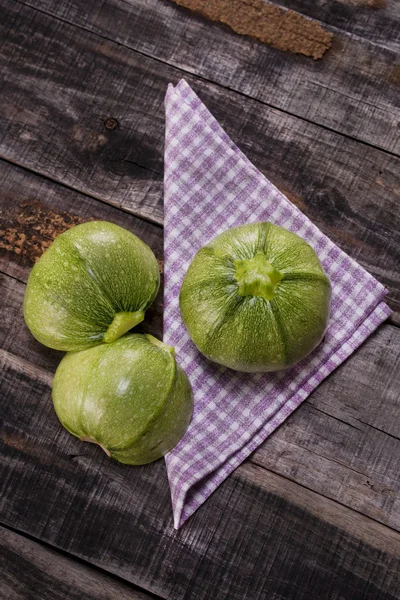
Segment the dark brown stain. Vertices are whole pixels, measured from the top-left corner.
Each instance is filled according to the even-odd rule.
[[[3,434],[1,438],[2,443],[21,452],[24,451],[26,444],[26,440],[21,437],[20,437],[15,434]]]
[[[177,4],[201,14],[211,20],[226,24],[237,33],[250,36],[277,49],[312,57],[316,60],[321,58],[331,45],[333,34],[325,30],[319,22],[309,19],[298,13],[291,10],[284,10],[277,6],[260,0],[172,0]]]
[[[286,188],[281,185],[278,184],[277,186],[280,191],[298,208],[302,211],[306,213],[307,213],[307,206],[303,199],[296,193],[291,190],[286,189]]]
[[[390,192],[396,195],[396,196],[400,196],[400,185],[391,185],[385,182],[381,176],[380,176],[376,178],[376,183]]]
[[[365,246],[364,242],[357,238],[352,236],[342,228],[338,227],[329,226],[326,231],[327,235],[333,239],[337,243],[344,245],[349,248],[353,247],[361,249]]]
[[[21,204],[17,210],[16,214],[10,216],[7,220],[2,222],[0,228],[0,249],[15,255],[18,255],[24,264],[33,265],[36,261],[48,247],[57,235],[70,228],[85,221],[80,216],[72,215],[65,212],[61,212],[57,213],[44,206],[38,201],[32,201]]]
[[[400,66],[396,66],[393,70],[391,74],[390,80],[391,82],[392,83],[396,85],[400,85]]]
[[[37,443],[37,440],[33,440],[30,435],[21,437],[15,433],[8,433],[4,432],[0,437],[0,441],[9,448],[29,457],[41,465],[53,468],[54,466],[54,450],[45,445]],[[58,459],[57,468],[64,472],[65,470],[70,471],[74,469],[73,462],[71,466],[71,460],[75,455],[69,456],[71,455],[62,456],[58,455]]]

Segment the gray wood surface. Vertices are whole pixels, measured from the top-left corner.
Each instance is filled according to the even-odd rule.
[[[136,589],[122,581],[105,574],[94,568],[60,553],[33,540],[0,526],[0,578],[1,582],[0,593],[0,600],[150,600],[158,597]]]
[[[264,442],[250,458],[251,462],[272,471],[400,531],[400,485],[398,474],[400,467],[400,408],[398,403],[400,351],[400,328],[386,325],[373,335],[353,357],[333,373],[277,431]],[[5,306],[0,343],[1,348],[45,370],[50,378],[63,353],[50,351],[34,340],[25,326],[21,315],[24,285],[8,276],[0,276],[0,290]],[[153,317],[148,316],[143,325],[144,330],[154,331]],[[87,452],[87,445],[81,444],[81,453]]]
[[[400,412],[399,401],[400,379],[400,333],[398,327],[384,326],[356,352],[352,358],[339,368],[312,394],[295,414],[283,424],[275,434],[260,446],[252,457],[252,461],[373,518],[400,531],[400,483],[398,475],[400,468]]]
[[[398,328],[385,327],[372,337],[360,350],[313,393],[304,407],[294,415],[252,457],[257,463],[395,528],[400,528],[400,508],[397,498],[399,490],[398,473],[400,450],[399,408],[397,403],[399,351],[400,341]],[[0,166],[4,196],[0,206],[7,215],[7,232],[18,230],[18,218],[25,223],[25,234],[29,240],[35,230],[37,243],[46,242],[59,222],[67,224],[67,217],[85,220],[93,218],[111,220],[130,229],[151,245],[158,258],[162,256],[162,229],[117,209],[18,168],[3,162]],[[22,301],[25,287],[13,278],[25,283],[35,257],[36,247],[26,243],[21,245],[18,236],[8,251],[3,249],[0,259],[0,268],[11,277],[3,277],[2,290],[4,313],[1,347],[37,365],[54,372],[62,354],[45,348],[34,340],[25,326],[22,317]],[[155,305],[148,315],[143,325],[144,329],[160,336],[162,332],[162,289]],[[40,230],[42,220],[47,223],[45,230]]]
[[[0,354],[0,382],[3,390],[7,389],[2,405],[0,513],[5,524],[18,523],[19,529],[93,563],[164,598],[219,599],[291,598],[295,589],[297,600],[336,598],[351,600],[384,598],[393,600],[400,594],[400,537],[398,533],[360,514],[256,465],[244,464],[235,471],[192,518],[189,525],[176,533],[173,528],[165,466],[162,461],[138,468],[130,468],[111,461],[90,444],[84,446],[60,427],[54,413],[50,398],[51,375],[27,361],[1,349]]]
[[[398,6],[391,0],[353,0],[332,1],[273,0],[278,4],[320,20],[335,35],[332,47],[320,61],[277,51],[188,12],[168,0],[107,0],[102,1],[2,0],[0,71],[4,82],[0,99],[0,311],[0,599],[160,598],[182,600],[400,600],[400,424],[399,386],[400,322],[398,174],[399,68]],[[57,234],[71,225],[90,219],[107,219],[128,228],[153,247],[162,269],[163,99],[168,82],[175,83],[184,76],[253,163],[328,235],[388,287],[395,318],[383,326],[337,370],[219,488],[179,532],[174,530],[164,461],[135,469],[117,464],[92,445],[80,442],[60,426],[51,403],[51,379],[62,354],[37,344],[24,325],[21,311],[26,279],[34,261]],[[162,336],[162,290],[141,327]]]
[[[0,157],[41,173],[68,186],[157,222],[162,222],[162,184],[164,129],[163,99],[169,81],[177,82],[182,74],[175,69],[92,34],[83,35],[80,30],[19,4],[6,5],[3,24],[5,34],[10,41],[3,51],[8,60],[4,70],[7,86],[0,100],[3,104],[0,120],[5,134],[0,139]],[[189,75],[187,78],[228,132],[259,169],[311,218],[322,230],[391,289],[391,306],[397,311],[400,306],[399,274],[398,270],[400,241],[397,174],[400,169],[400,159],[269,107]],[[38,45],[48,48],[39,65],[34,52]],[[116,118],[118,126],[110,131],[105,124],[107,118]]]
[[[400,47],[400,3],[396,0],[335,0],[327,2],[326,0],[281,0],[270,0],[276,4],[288,8],[332,26],[367,39],[370,42],[399,51]]]
[[[99,5],[95,0],[69,0],[61,3],[54,0],[24,0],[24,2],[102,36],[103,40],[113,40],[179,69],[181,76],[192,73],[258,100],[265,104],[392,152],[400,152],[400,144],[397,126],[400,120],[400,108],[398,100],[399,82],[399,56],[397,52],[335,27],[324,27],[335,34],[331,48],[320,61],[277,50],[246,37],[235,34],[228,28],[209,21],[167,0],[106,0]],[[397,24],[395,20],[392,35],[398,42]],[[332,0],[328,4],[338,5],[337,0]]]

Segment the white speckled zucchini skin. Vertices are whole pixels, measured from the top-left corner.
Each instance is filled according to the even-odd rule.
[[[201,352],[213,361],[239,371],[250,372],[263,372],[280,370],[292,366],[310,353],[322,340],[328,323],[331,291],[329,281],[314,250],[299,236],[271,223],[259,222],[229,229],[216,237],[207,245],[198,251],[187,272],[180,293],[180,307],[183,320],[193,341]],[[273,298],[269,300],[259,296],[242,296],[238,294],[235,261],[253,259],[257,253],[263,253],[271,264],[283,277],[276,286]]]
[[[114,224],[101,221],[93,221],[76,226],[58,236],[37,262],[30,273],[24,300],[24,318],[34,337],[45,345],[58,350],[79,350],[101,343],[107,330],[117,313],[145,311],[155,298],[159,287],[159,272],[156,259],[150,248],[132,233]]]
[[[63,426],[72,434],[86,441],[97,443],[113,458],[125,464],[139,465],[153,461],[169,452],[181,439],[189,426],[193,409],[192,393],[190,383],[182,368],[176,362],[172,352],[150,341],[151,336],[136,334],[127,334],[113,343],[100,345],[78,352],[68,353],[62,360],[55,374],[52,396],[56,412]]]

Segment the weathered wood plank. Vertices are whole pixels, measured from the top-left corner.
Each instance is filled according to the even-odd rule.
[[[330,2],[323,0],[314,0],[310,2],[306,0],[269,0],[274,3],[285,7],[342,30],[365,38],[369,41],[392,49],[396,51],[400,51],[400,5],[398,0],[337,0]]]
[[[400,531],[400,484],[398,476],[400,468],[400,403],[399,399],[400,379],[400,329],[392,326],[384,326],[377,332],[343,365],[332,374],[282,426],[279,430],[258,449],[252,457],[252,461],[373,518]]]
[[[317,491],[395,527],[399,514],[399,508],[395,499],[398,489],[396,459],[398,453],[396,442],[390,435],[400,437],[399,420],[393,417],[400,412],[396,396],[398,353],[391,350],[400,342],[394,328],[384,328],[310,396],[307,404],[286,423],[253,457],[256,462]],[[0,255],[0,268],[13,277],[26,281],[31,265],[43,246],[49,243],[55,232],[75,221],[96,218],[107,219],[127,227],[144,239],[161,258],[162,229],[116,209],[9,164],[0,161],[0,175],[3,182],[0,207],[7,218],[4,224],[7,235],[0,236],[0,241],[6,242],[11,246]],[[54,372],[62,354],[49,350],[34,340],[23,323],[22,314],[23,286],[13,279],[3,276],[1,284],[1,296],[3,303],[3,326],[0,332],[0,347]],[[162,290],[156,303],[146,317],[144,329],[162,337]],[[21,232],[27,238],[20,244]]]
[[[333,45],[321,61],[314,61],[301,56],[276,50],[253,40],[236,34],[226,27],[209,21],[167,0],[157,0],[151,3],[146,0],[107,0],[100,5],[93,0],[71,0],[61,3],[51,0],[24,0],[24,2],[70,22],[172,65],[187,73],[194,73],[214,82],[247,95],[271,106],[392,152],[400,152],[400,144],[397,126],[400,120],[400,108],[398,104],[398,55],[395,51],[387,49],[333,27],[327,27],[334,35]]]
[[[125,467],[109,460],[90,444],[84,445],[60,428],[51,405],[48,377],[21,359],[0,351],[2,403],[0,506],[3,522],[97,565],[165,598],[200,600],[212,599],[291,599],[295,588],[297,600],[340,598],[344,600],[395,600],[400,595],[400,536],[397,532],[264,469],[246,462],[215,492],[209,500],[178,533],[173,530],[165,469],[161,461],[139,468]]]
[[[384,326],[357,352],[312,394],[308,399],[251,457],[251,461],[291,480],[392,527],[400,531],[400,484],[398,477],[400,466],[400,404],[398,400],[400,349],[400,329],[392,326]],[[24,359],[36,367],[54,372],[62,355],[47,349],[33,339],[23,322],[22,309],[24,285],[6,276],[0,276],[0,293],[4,304],[2,329],[0,333],[0,347]]]
[[[96,219],[110,221],[130,230],[152,248],[159,262],[162,271],[163,261],[163,231],[160,226],[147,222],[123,211],[41,177],[0,160],[0,175],[2,182],[2,188],[0,192],[0,270],[21,281],[26,282],[31,268],[36,260],[57,235],[71,226],[80,222]],[[162,315],[163,293],[162,286],[153,306],[147,311],[144,326],[147,331],[162,338]],[[12,290],[5,301],[4,310],[13,312],[15,307]],[[44,351],[44,360],[51,360],[52,354]],[[18,335],[15,322],[14,328],[10,333],[11,337]],[[25,343],[29,346],[37,343],[27,339]],[[55,353],[58,358],[62,353]]]
[[[5,134],[0,142],[0,153],[4,157],[98,198],[159,222],[162,218],[162,182],[164,129],[163,100],[168,81],[177,81],[181,72],[91,34],[87,34],[22,5],[6,6],[4,23],[9,24],[8,43],[3,46],[9,62],[5,67],[7,85],[2,95]],[[235,140],[261,170],[312,218],[320,228],[393,290],[393,307],[400,307],[400,293],[397,288],[400,237],[397,174],[400,167],[399,159],[268,107],[190,76],[189,81]],[[114,130],[107,129],[104,120],[106,116],[116,118],[119,124]],[[35,52],[38,45],[48,48],[39,65]],[[21,8],[14,16],[15,7]]]
[[[54,372],[63,355],[62,352],[54,351],[37,342],[30,333],[23,320],[22,309],[23,297],[25,290],[25,286],[18,281],[0,273],[1,306],[2,324],[0,331],[0,348],[13,352],[24,358],[32,361],[38,367],[42,367]]]
[[[138,590],[129,585],[109,575],[83,563],[62,554],[17,533],[0,526],[0,600],[25,600],[29,599],[48,600],[150,600],[157,597]]]
[[[90,50],[85,49],[87,36],[78,30],[17,3],[6,3],[3,14],[1,38],[6,41],[2,46],[2,76],[6,84],[1,99],[2,112],[0,119],[1,138],[0,151],[6,158],[103,200],[107,200],[117,206],[126,205],[147,218],[157,221],[161,220],[163,114],[161,96],[156,104],[151,83],[151,70],[129,51],[124,51],[119,56],[118,45],[105,43],[97,36],[88,36]],[[144,87],[135,89],[146,72]],[[118,114],[118,122],[108,120]],[[152,107],[152,114],[148,114],[148,106]]]
[[[92,447],[81,445],[59,427],[51,407],[49,384],[52,378],[46,371],[3,351],[0,380],[2,407],[0,475],[0,511],[6,522],[168,598],[221,599],[293,598],[294,592],[297,599],[388,600],[400,597],[400,544],[397,532],[256,465],[246,462],[228,479],[180,533],[173,532],[165,470],[161,462],[137,470],[110,463]],[[17,160],[13,134],[25,135],[27,145],[36,135],[36,167],[30,161],[31,146],[27,147],[23,164],[102,199],[120,205],[119,190],[113,191],[102,162],[103,131],[97,130],[94,115],[87,130],[80,122],[92,101],[94,112],[106,105],[110,110],[98,119],[108,132],[121,132],[106,118],[115,117],[113,100],[116,88],[122,92],[127,83],[131,55],[111,44],[99,55],[97,51],[87,54],[87,41],[77,35],[66,55],[66,61],[91,82],[88,89],[75,81],[68,92],[69,78],[64,82],[56,44],[44,36],[34,41],[46,49],[46,59],[41,51],[35,57],[44,74],[32,76],[33,63],[26,62],[31,104],[15,121],[22,125],[7,138]],[[368,386],[377,389],[365,375],[364,362],[357,371],[358,392],[338,407],[328,394],[322,397],[323,421],[311,416],[303,425],[303,434],[294,438],[299,447],[330,457],[334,452],[348,468],[347,444],[351,446],[346,433],[339,429],[339,441],[343,448],[336,448],[335,427],[324,420],[343,417],[358,428],[362,427],[353,420],[373,416],[357,439],[356,466],[362,476],[369,474],[363,463],[373,467],[372,488],[364,509],[378,512],[396,521],[397,505],[379,497],[376,486],[387,484],[398,469],[390,453],[398,456],[397,446],[368,430],[389,427],[393,437],[396,425],[388,421],[386,408],[397,408],[391,382],[385,382],[373,411],[359,412],[360,400],[368,398]],[[395,370],[396,352],[383,352],[392,339],[389,335],[368,357],[369,376],[376,379]],[[126,178],[135,180],[135,200],[140,210],[147,208],[146,191],[136,166],[142,163],[134,156],[135,172],[132,165]],[[72,117],[67,122],[70,128],[78,122],[78,129],[72,132],[77,147],[69,156],[61,144],[71,140],[57,131],[65,121],[57,116],[64,111]],[[148,91],[149,104],[159,100],[158,110],[141,106],[149,123],[162,109],[162,86],[154,68],[156,93]],[[8,316],[16,332],[23,330],[11,306],[18,310],[17,295],[22,299],[22,285],[14,279]],[[364,484],[361,477],[357,486],[353,475],[328,470],[331,477],[337,477],[344,489],[350,482],[349,498]],[[51,109],[43,120],[34,103],[50,96],[58,90],[58,100],[44,106]],[[96,97],[92,76],[103,82],[104,72],[111,78],[109,89]],[[368,228],[371,195],[359,205]],[[18,264],[21,279],[26,271],[18,263],[21,253],[15,252],[9,263],[11,271]],[[25,22],[17,33],[26,37],[38,33]],[[134,80],[140,92],[141,80],[150,69],[137,69]],[[325,429],[329,432],[327,445],[314,440]],[[372,205],[373,221],[382,224],[377,204]],[[49,209],[75,208],[75,204],[47,204]],[[67,190],[66,196],[85,203],[85,197]],[[336,392],[355,383],[338,379]],[[39,114],[39,123],[24,129],[24,120],[34,119]],[[96,173],[99,163],[106,190],[104,194]],[[53,34],[62,38],[60,48],[68,41],[60,29]],[[125,63],[120,81],[109,68],[118,70]],[[391,229],[379,229],[380,236],[397,229],[388,220]],[[125,181],[125,203],[129,203],[129,181]],[[23,348],[29,361],[37,349]],[[396,214],[392,189],[389,212]],[[205,92],[214,98],[214,88],[204,84]],[[14,352],[13,336],[8,333],[9,351]],[[159,147],[150,140],[147,154]],[[129,163],[131,157],[124,154],[121,163]],[[230,94],[224,96],[225,106],[230,105]],[[256,103],[252,103],[250,113],[254,119]],[[57,104],[65,93],[68,102]],[[138,157],[143,145],[139,134]],[[86,164],[79,159],[86,151]],[[162,148],[156,160],[162,163]],[[82,96],[75,105],[73,95]],[[379,332],[398,329],[382,327]],[[54,171],[47,172],[46,160]],[[51,149],[49,131],[55,143]],[[154,220],[154,211],[145,214]],[[249,138],[253,144],[256,129]],[[80,70],[83,61],[87,73]],[[377,451],[377,461],[370,462]]]

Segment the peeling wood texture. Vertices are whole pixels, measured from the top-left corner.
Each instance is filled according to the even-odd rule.
[[[93,220],[110,220],[121,226],[125,226],[149,245],[159,260],[163,258],[163,230],[159,225],[153,224],[121,210],[110,204],[101,202],[77,191],[44,178],[0,159],[0,175],[2,183],[0,194],[0,264],[2,269],[19,279],[26,281],[31,267],[43,251],[59,233],[78,223]]]
[[[400,50],[400,3],[396,0],[329,0],[312,0],[272,0],[276,4],[296,11],[311,18],[317,19],[323,23],[366,39],[376,44],[398,51]]]
[[[19,204],[19,211],[10,214],[5,208],[4,212],[6,217],[2,219],[2,229],[0,229],[0,250],[20,256],[23,262],[32,266],[50,245],[57,235],[83,222],[80,217],[66,213],[62,209],[58,214],[51,210],[45,210],[37,199],[33,201]]]
[[[237,33],[250,36],[279,50],[287,51],[312,57],[316,60],[321,59],[330,46],[333,34],[324,30],[318,22],[307,19],[293,11],[286,11],[264,0],[172,0],[179,5],[199,13],[209,19],[226,24]]]
[[[65,0],[2,0],[0,68],[3,83],[0,106],[0,371],[0,600],[114,599],[223,600],[400,600],[400,406],[399,402],[400,318],[399,112],[398,97],[399,4],[393,0],[382,2],[355,0],[275,0],[258,4],[271,15],[289,15],[296,24],[310,23],[333,36],[332,46],[319,61],[270,47],[190,11],[169,0]],[[174,530],[164,461],[133,469],[110,461],[98,447],[80,442],[60,426],[51,403],[51,382],[62,353],[43,347],[31,336],[22,319],[22,301],[30,268],[56,235],[75,224],[95,219],[109,220],[129,229],[151,246],[163,270],[163,191],[164,95],[168,82],[175,83],[184,76],[252,162],[333,240],[388,287],[394,315],[342,365],[222,485],[179,532]],[[162,289],[141,328],[162,337]],[[259,0],[246,0],[250,12]]]

